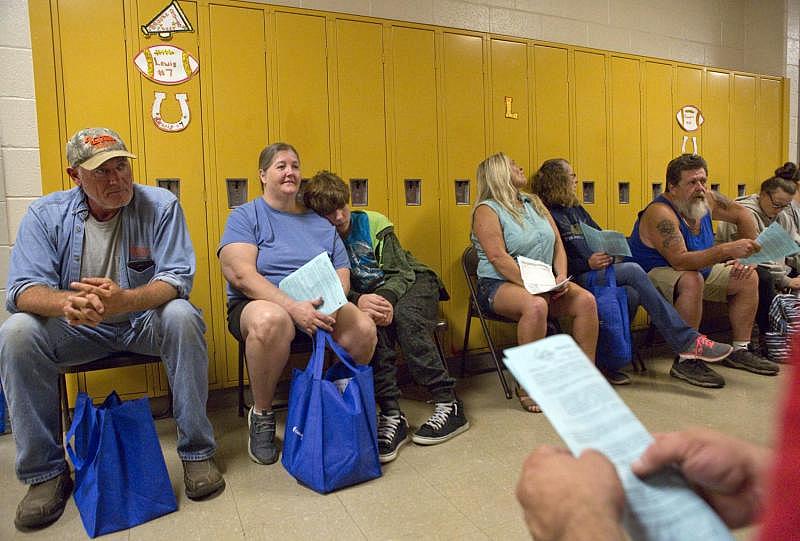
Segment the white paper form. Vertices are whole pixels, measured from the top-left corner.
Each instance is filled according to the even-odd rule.
[[[589,247],[593,252],[602,252],[612,256],[624,256],[631,257],[632,255],[626,238],[623,234],[616,231],[606,230],[599,230],[583,222],[580,222],[580,228]]]
[[[522,256],[518,256],[517,260],[523,282],[527,291],[532,294],[537,294],[556,291],[564,287],[571,277],[559,283],[556,283],[552,268],[549,264]]]
[[[324,301],[316,310],[327,315],[332,313],[348,302],[342,287],[341,282],[326,252],[322,252],[285,278],[279,282],[279,288],[295,300],[300,301],[313,300],[321,297]]]
[[[742,263],[747,265],[772,262],[781,261],[787,257],[800,252],[800,247],[789,235],[778,222],[774,222],[761,232],[755,240],[761,247],[760,251],[748,257],[738,260]]]
[[[630,464],[641,455],[654,439],[580,349],[571,337],[561,334],[505,350],[505,363],[517,380],[540,406],[550,422],[575,456],[588,448],[595,449],[607,456],[615,466],[626,493],[625,528],[633,541],[680,541],[699,538],[704,541],[733,540],[730,532],[721,520],[705,502],[691,490],[676,469],[669,468],[642,481],[631,472]]]

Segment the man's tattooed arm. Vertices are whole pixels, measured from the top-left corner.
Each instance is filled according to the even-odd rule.
[[[665,218],[656,224],[656,228],[662,239],[662,245],[663,249],[668,250],[676,247],[681,239],[681,235],[676,231],[676,227],[673,221]]]
[[[724,211],[729,209],[731,205],[731,201],[725,196],[717,191],[711,191],[710,193],[716,204],[720,209]]]

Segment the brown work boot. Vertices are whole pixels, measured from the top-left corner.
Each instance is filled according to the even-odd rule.
[[[29,485],[28,491],[18,505],[14,522],[16,527],[21,530],[40,528],[55,522],[62,514],[73,489],[73,482],[68,469],[55,478],[39,483]]]
[[[202,499],[220,493],[224,490],[226,483],[213,458],[199,461],[183,461],[185,490],[187,497],[193,500]]]

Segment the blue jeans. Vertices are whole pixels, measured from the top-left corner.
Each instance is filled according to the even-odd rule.
[[[657,290],[639,264],[633,262],[615,263],[614,268],[618,286],[624,286],[628,295],[629,313],[632,318],[640,304],[648,313],[652,321],[672,350],[678,353],[686,351],[692,346],[699,335],[698,331],[688,326],[675,309]],[[589,272],[577,276],[575,280],[581,287],[586,287]],[[605,284],[605,270],[599,270],[597,274],[596,285]]]
[[[16,475],[26,484],[39,483],[55,477],[67,469],[60,430],[58,376],[61,366],[78,365],[98,359],[116,351],[124,351],[161,356],[173,394],[174,415],[178,429],[178,454],[182,460],[193,461],[205,460],[214,454],[216,446],[211,425],[205,412],[208,392],[208,357],[204,336],[205,326],[199,311],[185,299],[175,299],[156,309],[148,311],[135,329],[129,323],[101,324],[94,328],[86,326],[72,327],[62,318],[47,318],[26,313],[14,313],[0,328],[0,374],[7,397],[17,450]]]

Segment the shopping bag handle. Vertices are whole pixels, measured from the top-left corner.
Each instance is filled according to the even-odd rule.
[[[606,268],[606,287],[617,287],[616,276],[613,263]],[[586,285],[587,289],[592,289],[595,285],[597,274],[597,270],[592,270],[588,272]]]
[[[318,329],[315,333],[314,340],[314,347],[312,351],[312,357],[309,363],[312,370],[314,379],[320,380],[322,376],[322,367],[324,360],[324,353],[327,344],[343,364],[353,372],[358,371],[350,354],[336,342],[328,332],[323,330]]]
[[[75,409],[72,423],[66,434],[66,442],[65,446],[68,454],[76,470],[82,469],[87,462],[93,460],[99,449],[99,430],[93,430],[89,441],[88,450],[85,457],[78,457],[77,452],[75,451],[71,442],[75,435],[77,428],[87,416],[97,412],[91,403],[91,398],[85,393],[79,393]],[[113,392],[114,397],[115,395],[118,402],[120,398]],[[110,394],[106,401],[112,398]]]
[[[613,263],[606,268],[606,284],[608,287],[617,288],[616,276]]]

